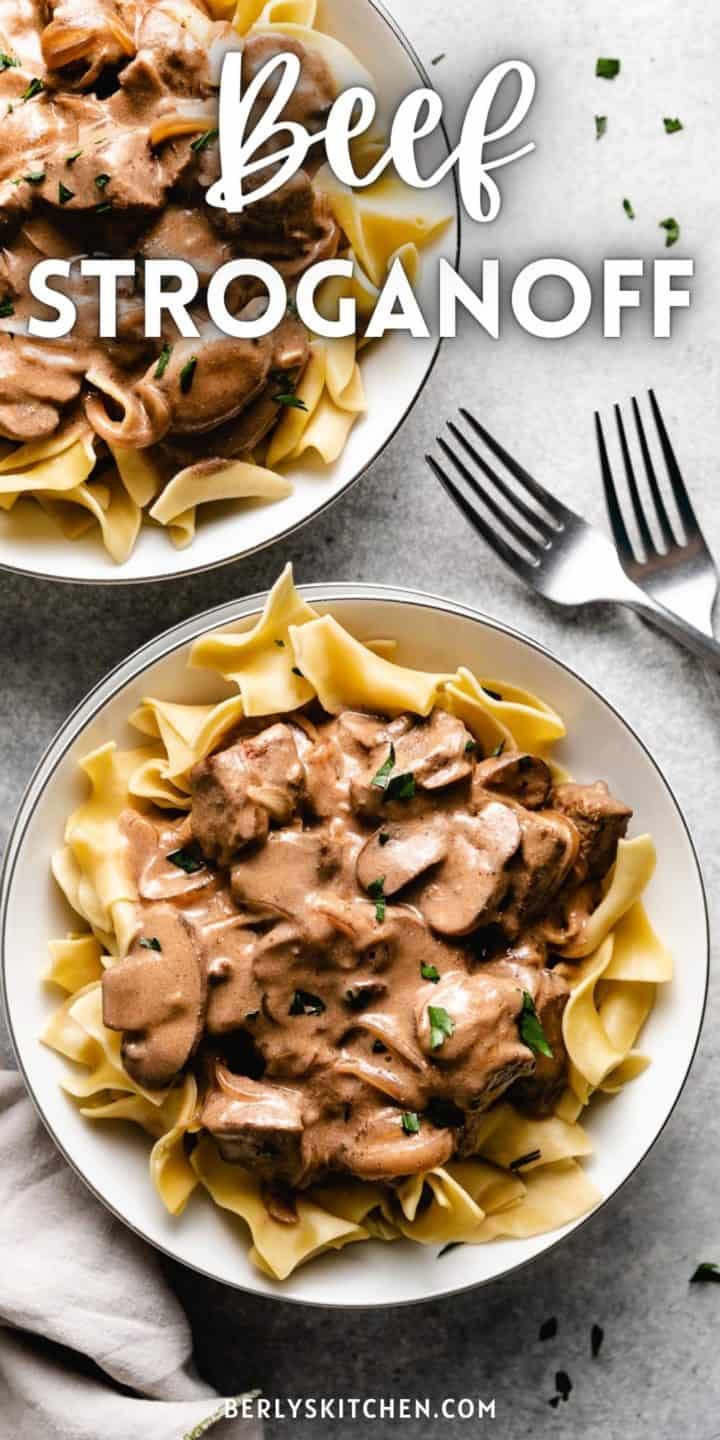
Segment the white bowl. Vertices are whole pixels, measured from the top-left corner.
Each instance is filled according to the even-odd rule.
[[[111,739],[136,743],[126,718],[147,694],[195,704],[217,696],[217,682],[207,672],[186,670],[189,643],[200,634],[259,612],[265,598],[257,595],[196,616],[143,647],[101,682],[67,721],[31,779],[9,842],[0,897],[0,930],[7,1011],[17,1059],[30,1092],[56,1144],[99,1199],[148,1240],[177,1259],[231,1285],[287,1300],[350,1307],[420,1301],[496,1279],[556,1244],[583,1219],[547,1236],[463,1247],[437,1260],[437,1250],[405,1242],[366,1242],[314,1261],[280,1285],[267,1279],[250,1265],[245,1228],[197,1192],[179,1219],[166,1213],[148,1177],[148,1138],[128,1126],[89,1124],[59,1087],[65,1064],[36,1038],[57,1001],[40,984],[49,939],[72,927],[71,917],[49,874],[50,855],[61,840],[65,819],[84,793],[76,762],[86,752]],[[603,777],[635,810],[631,833],[652,832],[658,849],[658,868],[646,896],[650,918],[677,961],[673,984],[661,988],[641,1044],[654,1063],[610,1102],[590,1108],[586,1124],[596,1149],[587,1171],[607,1199],[629,1177],[659,1135],[681,1091],[695,1050],[704,1013],[709,954],[707,915],[702,879],[689,832],[666,781],[638,737],[595,690],[533,641],[469,609],[445,600],[385,587],[320,584],[302,591],[322,611],[328,609],[359,638],[397,637],[401,662],[447,672],[462,662],[480,673],[536,691],[563,715],[569,732],[557,756],[580,781]]]
[[[362,370],[369,410],[355,423],[344,452],[335,465],[328,467],[305,457],[286,471],[295,489],[286,499],[271,503],[249,501],[198,507],[197,531],[191,547],[176,551],[164,529],[144,524],[132,555],[124,565],[117,566],[103,548],[97,527],[75,542],[64,539],[56,525],[34,501],[19,501],[10,513],[0,512],[0,567],[47,578],[87,583],[132,583],[170,578],[206,570],[250,554],[293,532],[339,497],[378,458],[417,401],[433,367],[441,343],[392,332],[362,355]],[[381,115],[390,116],[407,92],[431,83],[408,41],[377,0],[321,0],[317,25],[351,48],[376,81]],[[434,315],[436,307],[436,277],[440,257],[456,266],[459,256],[460,214],[453,170],[441,186],[419,198],[435,212],[452,216],[452,223],[438,239],[424,251],[416,293],[426,316]],[[424,142],[423,168],[433,173],[450,151],[444,129]]]

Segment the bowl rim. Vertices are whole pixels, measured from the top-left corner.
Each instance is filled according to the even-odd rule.
[[[303,519],[297,520],[269,538],[249,547],[204,564],[145,576],[124,576],[120,574],[93,578],[58,575],[27,567],[5,559],[0,550],[0,571],[57,584],[87,587],[99,586],[104,587],[133,586],[169,582],[207,573],[251,557],[274,545],[285,541],[326,512],[359,481],[363,478],[382,456],[407,421],[425,389],[435,369],[444,340],[438,335],[426,369],[419,386],[388,434],[369,458],[331,495]],[[436,89],[424,63],[402,28],[388,10],[382,0],[364,0],[392,32],[414,66],[424,88]],[[451,170],[455,210],[453,220],[456,233],[454,267],[458,269],[461,257],[463,213],[456,167]],[[438,126],[449,156],[452,148],[444,114]]]
[[[0,995],[16,1064],[30,1100],[57,1150],[97,1201],[143,1241],[175,1262],[211,1280],[263,1300],[322,1309],[362,1311],[404,1307],[442,1300],[495,1283],[534,1263],[563,1243],[569,1234],[561,1233],[536,1254],[514,1263],[495,1276],[476,1279],[431,1296],[366,1302],[320,1301],[281,1293],[271,1294],[220,1276],[200,1264],[182,1258],[127,1219],[120,1209],[99,1193],[65,1148],[45,1114],[23,1060],[7,999],[6,967],[8,913],[16,864],[28,826],[45,790],[76,739],[128,683],[156,663],[177,652],[207,630],[260,614],[268,595],[263,590],[236,601],[224,602],[183,620],[142,645],[102,676],[66,717],[34,769],[22,795],[11,826],[0,876]],[[336,601],[385,601],[445,612],[471,620],[517,640],[556,665],[604,706],[634,738],[669,798],[684,831],[699,886],[704,918],[704,983],[701,1007],[686,1069],[671,1105],[631,1170],[597,1206],[573,1224],[571,1234],[586,1226],[617,1196],[644,1163],[670,1121],[684,1090],[697,1053],[706,1014],[710,974],[710,921],[706,887],[695,841],[673,789],[645,742],[614,705],[592,683],[543,644],[517,628],[471,606],[429,592],[380,584],[343,582],[319,582],[296,587],[305,600],[331,606]]]

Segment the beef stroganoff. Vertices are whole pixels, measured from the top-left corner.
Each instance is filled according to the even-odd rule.
[[[579,1117],[597,1091],[612,1096],[650,1063],[635,1046],[659,984],[670,981],[672,965],[640,902],[656,861],[650,836],[626,837],[631,811],[600,779],[581,785],[562,775],[551,754],[565,727],[551,707],[516,686],[470,673],[424,674],[394,662],[392,641],[361,642],[303,601],[286,570],[253,629],[233,628],[196,640],[189,662],[217,677],[218,701],[196,706],[148,697],[131,718],[145,743],[131,752],[107,744],[82,761],[91,795],[70,818],[52,868],[86,932],[53,942],[48,982],[66,993],[42,1038],[74,1064],[62,1083],[90,1121],[133,1120],[153,1137],[150,1172],[164,1204],[176,1215],[201,1188],[249,1227],[255,1264],[278,1280],[318,1253],[369,1238],[478,1243],[548,1232],[588,1211],[601,1197],[580,1162],[593,1148]]]
[[[356,299],[361,329],[396,253],[401,255],[409,275],[417,274],[418,252],[447,223],[409,208],[397,179],[354,194],[335,181],[317,144],[306,167],[275,192],[234,215],[205,203],[205,194],[219,175],[217,98],[222,56],[240,47],[245,86],[273,56],[291,51],[300,61],[300,78],[285,115],[316,134],[341,88],[372,80],[344,46],[315,28],[316,0],[242,0],[235,6],[214,0],[51,0],[47,5],[0,0],[0,221],[3,233],[0,287],[0,509],[36,500],[73,539],[96,527],[111,557],[120,564],[130,556],[144,520],[164,527],[176,547],[192,542],[198,505],[247,497],[274,502],[292,493],[292,465],[307,455],[332,466],[366,406],[361,365],[362,336],[326,340],[309,333],[291,302],[298,280],[315,262],[340,256],[354,262],[353,278],[328,280],[319,290],[318,309],[331,317],[343,295]],[[290,293],[290,309],[276,329],[262,339],[231,338],[215,329],[205,307],[206,288],[219,267],[236,258],[264,260],[281,273]],[[188,260],[198,275],[201,295],[189,309],[200,338],[181,338],[168,316],[158,340],[145,338],[143,265],[150,260]],[[69,278],[54,283],[72,298],[79,318],[65,340],[40,340],[27,335],[28,316],[44,312],[28,291],[30,271],[45,257],[70,261]],[[97,282],[78,271],[86,257],[135,259],[135,276],[119,283],[117,339],[100,341]],[[266,305],[262,282],[237,278],[228,289],[227,306],[234,317],[253,319]]]

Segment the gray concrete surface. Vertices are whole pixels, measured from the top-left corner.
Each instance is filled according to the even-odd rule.
[[[60,722],[92,683],[142,641],[197,610],[268,585],[290,557],[300,579],[387,580],[449,594],[495,614],[542,640],[604,691],[653,749],[687,816],[701,855],[715,922],[718,917],[720,826],[717,783],[720,677],[708,677],[692,659],[627,615],[606,608],[567,616],[527,593],[481,546],[425,471],[422,455],[442,420],[460,401],[470,401],[539,475],[596,521],[605,523],[591,425],[592,411],[654,383],[663,404],[708,537],[720,557],[718,374],[720,197],[710,166],[716,147],[716,80],[720,16],[715,0],[605,0],[543,0],[453,0],[439,8],[396,0],[393,8],[427,62],[445,52],[432,73],[448,97],[451,125],[475,77],[495,60],[517,54],[536,65],[540,87],[530,127],[538,152],[507,177],[505,208],[497,225],[466,236],[465,269],[470,277],[479,254],[501,255],[510,276],[524,259],[561,253],[593,269],[604,255],[660,255],[659,219],[675,214],[683,227],[679,252],[697,260],[693,304],[670,343],[650,340],[646,311],[634,315],[623,343],[600,340],[595,317],[578,338],[555,346],[530,340],[508,324],[499,345],[472,333],[446,346],[429,387],[403,431],[367,478],[314,525],[281,547],[213,574],[164,586],[93,592],[2,576],[0,822],[5,832],[26,778]],[[718,1193],[719,1001],[714,987],[697,1063],[682,1099],[653,1154],[619,1196],[565,1246],[516,1276],[459,1299],[393,1312],[344,1316],[245,1298],[179,1270],[171,1275],[194,1321],[200,1367],[225,1392],[256,1384],[272,1395],[495,1396],[496,1421],[272,1422],[270,1440],[292,1431],[302,1440],[403,1432],[409,1439],[475,1436],[485,1427],[503,1440],[557,1434],[597,1440],[712,1440],[720,1434],[717,1346],[720,1294],[715,1286],[687,1287],[698,1259],[720,1260]],[[623,74],[613,83],[593,79],[597,54],[621,56]],[[574,1387],[567,1404],[549,1408],[556,1368],[568,1370]],[[603,1324],[607,1336],[598,1360],[590,1359],[591,1323]],[[557,1339],[539,1344],[538,1326],[550,1314],[559,1318]],[[678,114],[686,129],[667,138],[660,117]],[[609,115],[607,136],[595,143],[594,113]],[[627,195],[638,217],[629,223],[620,206]]]

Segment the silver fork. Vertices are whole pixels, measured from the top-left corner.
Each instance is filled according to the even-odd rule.
[[[619,557],[626,575],[662,605],[709,635],[713,636],[712,617],[718,590],[718,571],[698,524],[655,394],[650,389],[649,399],[670,486],[685,537],[680,541],[671,522],[648,444],[640,409],[636,397],[631,402],[638,442],[647,478],[651,510],[645,510],[639,490],[620,406],[616,405],[614,410],[629,495],[635,517],[641,549],[633,545],[626,527],[617,486],[614,481],[601,421],[597,412],[595,418],[603,482],[610,521]],[[653,516],[662,539],[663,549],[658,547],[650,528]]]
[[[462,425],[450,420],[446,426],[456,448],[442,435],[436,441],[453,474],[432,455],[425,456],[431,469],[471,525],[522,580],[551,601],[568,607],[595,602],[614,602],[629,607],[667,633],[707,663],[720,671],[720,645],[682,618],[667,609],[626,575],[611,541],[540,485],[490,434],[469,411],[463,408],[458,412]],[[479,439],[517,484],[513,488],[506,475],[498,473],[476,446]]]

